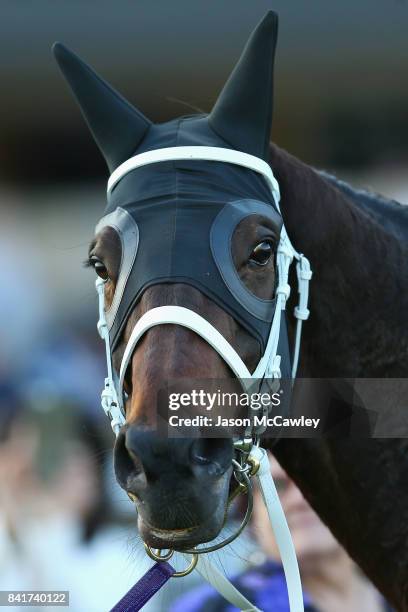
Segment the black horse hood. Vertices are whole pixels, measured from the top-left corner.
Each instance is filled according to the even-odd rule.
[[[193,285],[225,309],[265,346],[276,302],[258,298],[247,289],[237,275],[232,259],[231,242],[234,229],[243,218],[253,214],[260,214],[268,218],[278,240],[282,222],[269,188],[263,178],[256,173],[231,164],[210,162],[177,160],[146,166],[130,172],[117,183],[110,194],[106,213],[96,229],[100,231],[105,224],[114,225],[123,236],[122,248],[126,249],[125,234],[130,235],[131,225],[138,236],[137,253],[112,328],[112,342],[116,341],[130,311],[145,289],[153,284],[177,282]],[[227,146],[211,131],[207,117],[201,118],[183,118],[158,126],[151,127],[137,153],[175,146],[200,145],[219,147]]]
[[[232,261],[231,244],[233,232],[243,218],[256,214],[267,218],[278,242],[282,221],[271,192],[263,177],[255,172],[229,163],[193,160],[158,163],[133,170],[121,178],[109,194],[106,212],[97,227],[97,232],[107,225],[113,226],[121,236],[123,250],[120,276],[111,308],[107,313],[112,349],[116,346],[123,328],[132,309],[146,288],[154,284],[181,282],[193,285],[228,312],[252,335],[257,339],[264,351],[277,301],[260,299],[250,292],[239,278]],[[277,16],[270,11],[251,35],[241,57],[209,115],[184,117],[159,125],[153,124],[126,101],[76,56],[60,44],[54,46],[55,56],[77,99],[87,122],[112,172],[132,155],[170,147],[197,146],[218,147],[241,151],[267,160],[272,115],[273,65],[277,34]],[[281,342],[287,343],[286,333],[281,333]],[[281,354],[287,353],[287,348],[281,347]]]

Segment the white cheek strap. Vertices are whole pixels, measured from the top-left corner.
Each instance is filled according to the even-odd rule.
[[[104,387],[101,394],[101,405],[105,413],[110,420],[112,429],[115,435],[118,436],[121,426],[125,423],[125,419],[122,413],[118,397],[117,387],[115,383],[112,365],[112,358],[110,346],[109,330],[106,318],[104,304],[104,298],[105,282],[102,278],[98,277],[95,284],[98,295],[99,317],[97,328],[100,336],[105,343],[105,347],[107,367],[107,376],[104,382]]]

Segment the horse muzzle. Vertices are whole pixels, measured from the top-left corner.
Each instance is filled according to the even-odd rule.
[[[232,462],[234,451],[232,439],[174,438],[163,438],[153,431],[142,430],[135,425],[128,425],[119,435],[116,441],[114,453],[115,474],[120,485],[135,502],[139,515],[138,524],[143,540],[154,548],[191,546],[214,538],[220,531],[224,522],[232,470]]]

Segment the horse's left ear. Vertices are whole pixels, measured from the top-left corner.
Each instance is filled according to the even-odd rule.
[[[269,160],[269,145],[272,117],[273,95],[273,69],[278,27],[278,18],[276,13],[269,11],[258,25],[249,39],[239,60],[222,91],[209,117],[209,123],[215,132],[236,149]]]

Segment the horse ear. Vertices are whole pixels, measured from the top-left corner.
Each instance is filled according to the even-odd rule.
[[[53,52],[57,62],[64,76],[68,82],[79,104],[86,121],[106,161],[111,172],[134,152],[150,126],[151,122],[129,103],[77,56],[60,43],[54,43]]]
[[[236,149],[269,160],[269,143],[272,119],[273,91],[273,68],[278,28],[278,18],[276,13],[269,11],[258,25],[251,35],[238,62],[223,89],[209,117],[209,122],[214,131]]]

